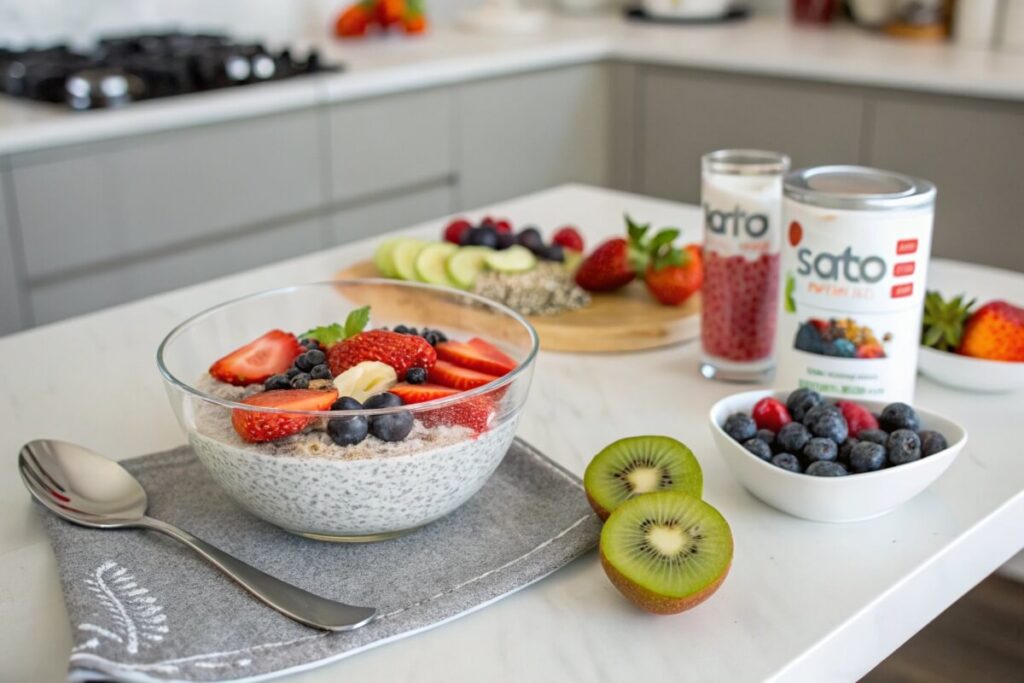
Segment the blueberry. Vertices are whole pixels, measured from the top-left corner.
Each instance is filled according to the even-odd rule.
[[[294,364],[297,368],[304,372],[310,372],[315,366],[320,365],[326,362],[326,355],[318,349],[312,349],[297,357]]]
[[[348,396],[343,396],[335,401],[330,408],[332,411],[349,410],[361,410],[364,406],[359,401],[352,397]]]
[[[845,441],[848,436],[848,425],[841,413],[835,413],[829,412],[822,415],[809,427],[810,431],[814,436],[827,438],[832,440],[837,445]]]
[[[852,450],[860,441],[857,438],[849,437],[839,446],[838,450],[837,461],[845,465],[849,463]]]
[[[776,436],[776,443],[779,448],[785,451],[793,453],[800,453],[811,438],[811,434],[805,426],[798,422],[790,422],[782,427]]]
[[[742,443],[752,438],[756,435],[757,429],[756,423],[751,416],[744,413],[737,413],[732,415],[728,418],[723,426],[723,430],[732,438],[738,442]]]
[[[770,446],[774,446],[776,433],[771,430],[767,429],[759,429],[756,434],[756,438],[760,439],[766,443]]]
[[[422,384],[426,382],[427,376],[427,371],[421,367],[412,367],[407,370],[405,381],[411,384]]]
[[[439,333],[433,330],[427,330],[422,335],[425,341],[432,346],[435,346],[442,341],[441,337]]]
[[[320,364],[315,366],[314,366],[310,372],[311,379],[324,379],[331,380],[333,377],[329,368],[326,364]]]
[[[299,373],[290,379],[290,386],[295,389],[307,389],[311,380],[310,375],[306,373]]]
[[[915,432],[908,429],[898,429],[890,434],[886,445],[889,462],[893,465],[900,465],[919,460],[922,454],[921,447],[921,440]]]
[[[404,403],[401,398],[395,394],[386,391],[385,393],[377,394],[370,397],[364,402],[363,407],[366,409],[376,409],[402,406]]]
[[[786,470],[797,473],[801,473],[801,465],[798,458],[790,453],[784,452],[776,455],[771,459],[772,464]]]
[[[272,376],[265,381],[264,388],[269,391],[274,390],[287,389],[291,388],[290,379],[286,374],[283,373]]]
[[[403,324],[395,326],[393,332],[400,334],[410,334],[410,328]]]
[[[841,410],[837,407],[831,404],[823,403],[813,407],[806,411],[801,422],[806,426],[813,431],[813,423],[827,413],[832,413],[841,414]]]
[[[287,370],[284,374],[290,379],[294,378],[294,377],[302,372],[297,368],[293,366]]]
[[[478,228],[476,227],[471,227],[471,228],[463,230],[460,236],[459,241],[459,246],[465,246],[473,244],[471,240],[473,237],[473,235]]]
[[[497,248],[498,244],[498,233],[493,226],[488,225],[484,225],[479,227],[471,229],[469,232],[468,245],[482,246],[492,248]]]
[[[772,454],[770,446],[763,441],[757,438],[752,438],[743,442],[743,447],[750,452],[762,459],[767,461],[771,460]]]
[[[300,344],[308,350],[311,349],[319,349],[320,347],[319,342],[316,340],[311,338],[308,338],[300,340]]]
[[[806,412],[815,406],[821,404],[823,400],[819,393],[811,389],[805,388],[800,388],[791,393],[787,399],[786,404],[792,418],[798,422],[802,422]]]
[[[497,249],[502,250],[507,249],[516,244],[516,236],[510,232],[498,233],[498,240]]]
[[[820,461],[835,461],[838,456],[838,448],[835,442],[827,438],[816,437],[810,439],[805,446],[802,452],[804,459],[809,463]]]
[[[932,430],[923,430],[918,433],[921,443],[921,453],[923,458],[932,455],[948,448],[948,442],[942,434]]]
[[[539,250],[545,247],[543,238],[537,228],[532,226],[523,229],[518,234],[516,238],[518,244],[525,247],[535,253]]]
[[[820,332],[812,323],[802,323],[798,329],[796,337],[794,341],[794,348],[806,352],[820,355],[824,354],[824,343]]]
[[[411,411],[401,411],[399,412],[373,416],[370,421],[369,431],[380,440],[391,442],[400,441],[406,438],[412,429],[414,421]]]
[[[537,256],[545,260],[555,262],[564,262],[565,258],[564,254],[564,250],[562,246],[557,244],[547,245]]]
[[[916,431],[920,426],[918,417],[912,407],[903,403],[893,403],[884,408],[879,419],[879,423],[881,428],[889,432],[893,432],[897,430],[904,429]]]
[[[448,337],[440,330],[431,330],[432,334],[438,339],[438,343],[448,342]]]
[[[808,475],[823,477],[831,477],[844,476],[848,475],[848,471],[839,463],[828,461],[817,461],[809,465],[805,472]]]
[[[886,431],[879,429],[866,429],[861,431],[856,435],[859,440],[872,442],[885,447],[889,435]]]
[[[859,473],[875,471],[883,468],[886,464],[887,454],[885,447],[870,441],[862,441],[852,448],[850,456],[850,470],[855,473]]]
[[[332,441],[339,446],[345,446],[357,444],[364,440],[369,430],[369,424],[367,418],[361,415],[354,415],[329,419],[327,423],[327,432]],[[331,410],[358,410],[363,407],[358,401],[351,397],[341,397],[331,406]]]

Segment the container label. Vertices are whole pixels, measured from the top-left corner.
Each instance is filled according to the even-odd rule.
[[[780,239],[781,201],[782,181],[781,176],[738,176],[705,174],[702,181],[702,205],[706,249],[722,256],[741,256],[755,261],[765,255],[777,253]]]
[[[829,395],[912,402],[914,389],[927,261],[929,255],[933,214],[931,209],[910,211],[842,211],[806,205],[787,198],[783,202],[785,233],[781,253],[782,292],[776,344],[778,350],[776,384],[781,388],[807,386]]]

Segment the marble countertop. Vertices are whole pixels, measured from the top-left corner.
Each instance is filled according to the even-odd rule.
[[[346,72],[134,104],[125,110],[75,113],[60,108],[0,97],[0,154],[14,153],[255,116],[316,105],[532,70],[607,59],[881,87],[1015,101],[1024,100],[1024,55],[965,49],[948,44],[923,44],[897,40],[845,25],[824,29],[799,27],[773,16],[757,16],[747,21],[715,26],[683,27],[632,23],[613,15],[579,18],[555,17],[544,32],[530,36],[488,36],[443,27],[423,37],[341,42],[324,37],[297,42],[321,46],[326,60],[346,63]]]
[[[1021,548],[1024,538],[1024,458],[1012,427],[1020,419],[1020,401],[1006,396],[968,395],[919,379],[917,404],[962,422],[971,440],[948,472],[924,493],[885,517],[863,523],[832,525],[801,521],[764,505],[738,486],[715,451],[707,423],[709,406],[739,387],[705,381],[698,374],[696,343],[643,353],[586,355],[541,352],[518,434],[579,475],[599,448],[626,435],[663,432],[690,444],[705,470],[705,497],[729,519],[737,544],[731,575],[714,597],[688,614],[658,618],[635,609],[607,581],[593,552],[548,578],[473,615],[288,680],[535,681],[697,680],[704,681],[854,681]],[[0,449],[7,467],[0,481],[0,680],[62,681],[71,642],[53,554],[40,519],[14,472],[17,450],[25,441],[44,436],[76,441],[118,459],[184,444],[155,367],[155,350],[163,335],[185,317],[224,300],[267,288],[329,278],[337,269],[371,254],[375,242],[362,241],[0,339]],[[644,221],[682,225],[687,240],[701,236],[698,207],[579,186],[566,186],[487,208],[486,212],[550,228],[568,221],[583,227],[590,241],[619,232],[623,210]],[[931,265],[930,282],[946,290],[1024,300],[1024,275],[937,260]],[[443,219],[404,231],[427,237],[438,235]]]

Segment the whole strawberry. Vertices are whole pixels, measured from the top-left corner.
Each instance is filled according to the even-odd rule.
[[[976,310],[968,319],[957,352],[969,356],[991,360],[1020,362],[1024,361],[1024,310],[1000,299],[986,303]]]
[[[645,273],[645,282],[649,291],[662,304],[672,306],[680,305],[690,298],[703,285],[704,271],[701,250],[698,245],[691,244],[681,250],[669,246],[663,252],[655,255]]]
[[[404,380],[407,370],[412,367],[421,367],[428,370],[436,363],[437,357],[435,349],[422,337],[397,333],[386,330],[372,330],[357,334],[330,347],[327,360],[333,375],[337,376],[346,370],[364,361],[379,361],[391,366],[395,371],[399,380]]]
[[[576,273],[576,283],[582,288],[588,291],[613,291],[626,285],[645,269],[649,261],[648,247],[644,241],[644,237],[649,229],[649,225],[637,225],[626,215],[628,238],[613,238],[602,243],[588,256],[581,263]]]

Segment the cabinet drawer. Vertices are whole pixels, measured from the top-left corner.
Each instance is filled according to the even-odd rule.
[[[360,207],[339,211],[329,217],[328,238],[328,245],[332,246],[375,236],[395,229],[408,227],[417,223],[447,215],[453,211],[453,189],[449,184],[406,194],[387,200]]]
[[[339,104],[329,110],[331,181],[330,194],[331,200],[347,200],[443,177],[453,173],[452,146],[452,95],[450,90],[442,89]]]
[[[182,251],[32,288],[30,298],[37,323],[46,323],[234,273],[240,271],[316,251],[322,244],[323,224],[321,219],[313,219],[257,232],[232,239]]]
[[[33,278],[179,244],[236,227],[265,222],[316,206],[322,199],[316,111],[307,111],[180,131],[14,158],[13,179],[29,278]]]

